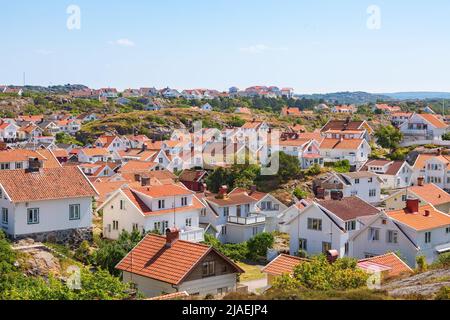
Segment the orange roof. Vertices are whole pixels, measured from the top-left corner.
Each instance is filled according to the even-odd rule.
[[[69,154],[67,150],[58,148],[57,149],[53,149],[52,152],[56,157],[61,157],[59,158],[68,157],[69,155]]]
[[[269,194],[267,193],[256,191],[252,192],[251,190],[247,190],[243,188],[235,188],[235,189],[231,191],[229,195],[245,194],[245,195],[249,196],[254,199],[258,201],[262,199]]]
[[[13,162],[17,162],[26,161],[30,158],[37,158],[40,160],[46,160],[44,156],[40,154],[35,151],[23,149],[13,149],[11,150],[1,150],[0,153],[0,163]]]
[[[413,167],[418,170],[426,168],[425,167],[426,161],[427,161],[432,158],[434,158],[437,156],[434,154],[419,154],[415,162]]]
[[[302,113],[299,108],[294,107],[288,108],[290,107],[285,107],[283,108],[282,109],[282,114],[287,116],[288,115],[301,116]]]
[[[39,149],[41,150],[37,150],[37,152],[47,159],[43,162],[44,169],[45,168],[56,168],[61,167],[61,164],[60,163],[52,152],[53,151],[51,151],[47,149]]]
[[[279,141],[279,145],[282,146],[294,146],[298,147],[302,146],[307,143],[311,141],[311,139],[302,139],[298,138],[300,139],[289,139],[285,140],[281,139]]]
[[[425,184],[422,186],[417,186],[409,187],[407,192],[411,192],[425,201],[434,206],[436,206],[441,204],[450,203],[450,194],[449,194],[434,184]]]
[[[450,226],[450,216],[443,213],[437,210],[431,205],[427,205],[419,207],[419,213],[410,213],[405,209],[395,211],[387,212],[388,216],[397,221],[408,226],[417,231],[424,231],[433,229],[441,227]],[[429,216],[424,215],[426,211],[430,212]]]
[[[122,187],[126,186],[128,182],[126,181],[119,181],[107,182],[102,181],[98,182],[94,182],[93,184],[99,194],[99,197],[97,201],[100,204],[104,202],[112,193],[116,191]]]
[[[295,267],[304,262],[308,262],[309,260],[294,256],[287,255],[285,254],[281,254],[271,262],[264,267],[261,271],[272,275],[279,276],[284,275],[282,274],[287,274],[291,275],[293,272]]]
[[[358,266],[364,269],[370,269],[370,266],[364,264],[368,262],[370,263],[374,263],[378,265],[389,267],[388,277],[392,277],[407,273],[412,273],[413,271],[409,266],[394,253],[387,253],[387,254],[374,257],[366,259],[358,260]]]
[[[148,162],[132,160],[124,164],[119,170],[120,173],[128,172],[143,171],[149,171],[158,165],[157,163],[153,162]]]
[[[320,149],[340,149],[353,150],[358,149],[361,144],[363,143],[363,139],[330,139],[324,138],[320,146]]]
[[[251,122],[247,122],[240,128],[247,129],[256,129],[264,122],[258,121],[253,121]]]
[[[237,274],[245,272],[229,259],[217,252],[214,248],[201,244],[180,240],[175,241],[170,247],[166,245],[166,237],[157,235],[151,234],[145,237],[116,267],[117,269],[171,284],[177,285],[181,283],[210,252],[215,252],[233,266]]]
[[[109,151],[107,149],[103,148],[84,148],[79,151],[83,153],[87,156],[105,156],[110,155]]]
[[[117,137],[113,135],[105,135],[101,136],[96,140],[102,144],[102,146],[106,148],[110,146],[111,144]]]
[[[28,173],[24,170],[12,170],[0,171],[0,183],[13,202],[22,202],[85,197],[90,197],[98,195],[96,191],[82,173],[78,167],[60,167],[58,168],[45,168],[35,173]]]
[[[195,193],[190,190],[189,190],[182,186],[174,184],[171,185],[153,186],[137,188],[133,190],[135,191],[144,194],[153,198],[157,198],[174,196],[189,195],[193,194]]]
[[[435,115],[431,114],[418,114],[418,115],[437,128],[447,128],[448,126],[445,122]]]

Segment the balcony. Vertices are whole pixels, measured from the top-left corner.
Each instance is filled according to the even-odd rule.
[[[227,220],[228,223],[243,225],[248,225],[265,223],[266,222],[266,218],[265,216],[257,215],[256,216],[242,217],[233,216],[229,216]]]
[[[180,240],[190,241],[191,242],[200,242],[204,241],[204,228],[199,228],[187,227],[183,230],[181,230],[180,235]]]

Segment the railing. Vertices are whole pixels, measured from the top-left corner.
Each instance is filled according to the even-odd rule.
[[[183,230],[181,230],[180,235],[180,240],[183,240],[193,242],[200,242],[204,241],[204,229],[202,228],[187,228]]]
[[[245,217],[229,216],[227,221],[230,223],[244,225],[248,225],[261,223],[265,223],[266,219],[266,217],[264,216],[255,216]]]

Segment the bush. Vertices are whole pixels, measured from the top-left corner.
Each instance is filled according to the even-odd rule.
[[[426,257],[424,256],[419,256],[415,258],[417,263],[419,272],[423,272],[427,271],[428,267],[428,265],[426,261]]]
[[[306,171],[306,175],[311,176],[316,176],[320,174],[322,170],[322,169],[319,164],[314,164],[314,165],[307,169]]]
[[[444,287],[442,287],[438,292],[435,297],[435,300],[450,300],[450,287],[448,286]]]
[[[91,259],[90,254],[90,246],[89,242],[85,240],[80,245],[75,251],[74,256],[74,258],[81,262],[85,264],[90,264]]]
[[[296,198],[301,200],[302,199],[307,199],[309,195],[309,192],[298,187],[296,187],[293,193]]]
[[[268,249],[273,247],[275,239],[274,238],[273,234],[269,233],[260,233],[255,236],[249,240],[247,244],[250,256],[255,258],[259,256],[260,257],[266,257]]]
[[[438,259],[434,262],[433,266],[439,267],[442,268],[449,268],[450,266],[450,252],[449,252],[439,255]]]
[[[341,160],[343,161],[339,161],[335,162],[333,166],[334,170],[335,171],[339,173],[347,173],[349,172],[351,167],[350,164],[349,160]]]

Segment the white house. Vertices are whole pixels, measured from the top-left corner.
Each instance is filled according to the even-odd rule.
[[[394,126],[399,127],[405,123],[407,123],[411,117],[412,117],[413,113],[405,112],[395,112],[390,115],[390,117],[391,121]]]
[[[416,113],[408,119],[408,121],[402,124],[399,128],[402,133],[403,133],[405,141],[442,141],[442,135],[448,132],[449,126],[441,118],[436,115],[432,114],[418,114]]]
[[[365,139],[333,139],[325,138],[320,145],[320,153],[324,158],[324,162],[334,162],[338,161],[347,160],[350,162],[350,165],[354,166],[358,169],[364,165],[367,161],[371,152],[371,147]]]
[[[135,187],[120,189],[111,195],[97,210],[103,212],[103,237],[110,239],[117,239],[124,230],[129,232],[136,231],[144,233],[154,231],[164,235],[167,228],[176,226],[180,231],[180,235],[181,239],[189,241],[199,242],[203,241],[203,236],[204,230],[199,227],[199,219],[200,213],[204,206],[195,196],[193,192],[180,185],[173,184],[169,185],[150,185],[150,179],[141,179],[141,187]]]
[[[317,197],[325,197],[334,192],[334,191],[341,192],[343,197],[357,196],[363,200],[373,204],[378,204],[381,200],[381,187],[382,179],[373,173],[361,171],[363,172],[337,173],[331,172],[321,183],[319,187],[323,189],[325,195]]]
[[[1,137],[3,141],[8,141],[15,140],[17,137],[17,131],[21,128],[14,123],[1,120],[0,127],[0,139]]]
[[[152,234],[148,235],[115,267],[122,272],[123,281],[133,283],[146,297],[156,297],[161,295],[182,292],[195,296],[204,296],[208,295],[219,296],[235,291],[237,287],[237,275],[245,272],[231,260],[210,246],[179,240],[179,230],[171,229],[166,232],[166,237]]]
[[[279,140],[278,145],[270,147],[270,152],[274,153],[275,152],[281,151],[287,154],[298,158],[302,169],[306,169],[316,164],[322,167],[324,163],[324,159],[320,153],[319,144],[316,140],[307,138],[300,138],[299,135],[295,133],[288,137],[284,136]]]
[[[442,253],[450,251],[450,216],[439,211],[431,205],[420,206],[419,199],[407,199],[407,203],[405,208],[400,210],[383,213],[376,217],[363,228],[353,235],[350,241],[350,251],[353,257],[358,258],[366,258],[386,253],[399,251],[406,260],[409,266],[416,267],[416,257],[424,255],[428,263],[432,263]]]
[[[78,155],[78,161],[82,163],[89,163],[106,162],[110,161],[112,158],[112,156],[108,150],[104,148],[84,148],[79,150]]]
[[[212,225],[219,233],[215,236],[223,243],[239,243],[248,240],[258,234],[266,231],[266,221],[272,219],[283,210],[283,206],[277,200],[272,197],[266,197],[265,193],[258,192],[254,190],[249,191],[237,188],[228,194],[226,186],[222,186],[218,195],[203,195],[202,200],[207,209],[201,213],[200,222]]]
[[[31,237],[41,241],[54,241],[61,242],[70,241],[70,235],[76,232],[89,240],[92,236],[92,198],[97,195],[96,190],[77,167],[40,168],[40,161],[32,159],[27,169],[23,170],[0,171],[0,191],[1,227],[12,238],[18,239]]]
[[[102,135],[94,142],[94,146],[98,148],[103,148],[107,150],[108,150],[108,152],[112,154],[112,153],[122,151],[127,149],[127,145],[126,144],[119,136],[113,135]]]
[[[289,226],[290,240],[290,255],[297,255],[301,250],[311,255],[326,253],[330,250],[337,250],[340,257],[348,256],[349,252],[348,240],[350,235],[363,227],[373,216],[378,214],[379,210],[357,197],[351,197],[338,200],[327,200],[318,202],[314,202],[303,210],[301,210],[288,222]]]
[[[213,107],[208,103],[204,104],[201,108],[201,110],[206,111],[212,111],[213,109]]]
[[[381,189],[395,189],[402,188],[410,186],[412,182],[413,168],[405,161],[374,160],[369,160],[360,171],[365,171],[377,174],[381,178],[382,182]]]

